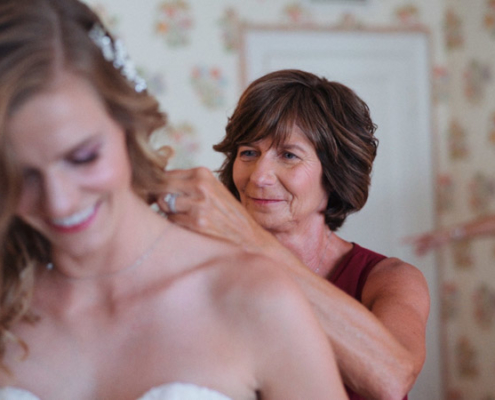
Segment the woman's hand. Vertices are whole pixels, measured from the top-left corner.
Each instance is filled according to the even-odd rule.
[[[163,187],[163,192],[159,197],[158,204],[162,211],[166,213],[170,221],[196,232],[231,242],[242,246],[251,251],[258,251],[274,241],[278,243],[275,238],[255,222],[242,205],[214,175],[210,170],[204,167],[185,170],[171,170],[166,172],[166,183]],[[177,195],[175,201],[175,213],[171,212],[165,198],[168,193]]]
[[[453,239],[452,234],[448,231],[431,231],[433,232],[428,232],[415,236],[408,237],[403,241],[407,244],[412,245],[416,254],[420,256],[430,252],[430,251],[448,243],[449,241]]]

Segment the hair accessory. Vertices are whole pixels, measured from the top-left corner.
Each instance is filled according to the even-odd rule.
[[[176,214],[177,213],[176,204],[176,200],[178,196],[178,194],[174,193],[167,193],[164,198],[164,202],[166,203],[170,213],[172,214]]]
[[[148,88],[145,81],[138,73],[133,63],[128,56],[127,51],[122,41],[119,39],[112,40],[103,27],[99,24],[94,24],[89,33],[90,38],[101,50],[105,61],[112,62],[114,67],[119,70],[122,75],[130,82],[134,85],[136,92],[141,92]]]

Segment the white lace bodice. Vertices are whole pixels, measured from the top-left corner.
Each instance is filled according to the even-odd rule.
[[[136,400],[233,400],[228,397],[218,392],[208,388],[198,386],[193,384],[179,383],[169,383],[151,389],[138,399]],[[39,398],[26,390],[10,387],[0,388],[0,400],[40,400]]]

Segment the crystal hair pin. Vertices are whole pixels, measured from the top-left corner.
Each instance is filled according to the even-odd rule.
[[[122,41],[119,38],[113,41],[100,24],[95,24],[89,32],[89,37],[101,50],[106,61],[111,62],[115,68],[119,70],[122,75],[130,82],[134,85],[136,92],[141,92],[148,88],[145,81],[138,73],[133,63],[128,56],[127,51]]]

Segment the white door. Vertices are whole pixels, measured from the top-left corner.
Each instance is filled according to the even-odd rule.
[[[400,243],[404,237],[434,228],[434,194],[432,156],[432,136],[430,116],[430,72],[427,35],[420,32],[354,32],[346,31],[257,29],[253,27],[244,30],[244,84],[270,71],[286,68],[302,69],[348,85],[369,105],[372,118],[378,126],[376,134],[380,142],[375,163],[369,200],[364,209],[349,217],[339,234],[344,238],[389,256],[398,257],[418,267],[424,274],[429,284],[432,300],[432,305],[427,334],[427,362],[410,396],[410,400],[434,400],[442,398],[442,391],[440,367],[438,279],[434,256],[416,258],[409,247]]]

